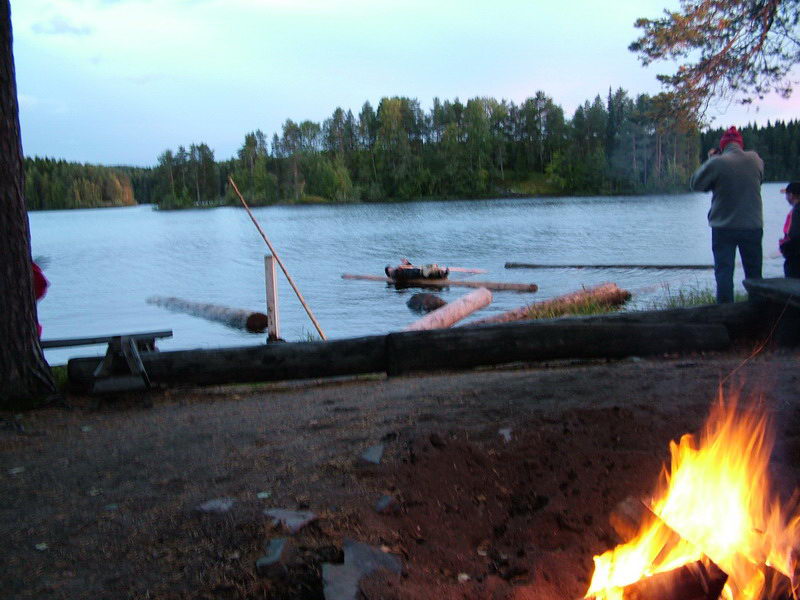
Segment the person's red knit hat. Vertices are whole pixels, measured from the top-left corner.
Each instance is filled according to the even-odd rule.
[[[737,143],[740,147],[744,148],[744,145],[742,136],[735,126],[731,126],[722,136],[720,140],[719,147],[722,152],[729,143]]]

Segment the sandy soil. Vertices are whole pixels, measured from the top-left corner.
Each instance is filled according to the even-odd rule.
[[[341,542],[346,536],[397,553],[405,564],[402,575],[375,575],[361,583],[367,599],[578,598],[586,591],[594,555],[618,543],[607,522],[609,511],[629,494],[645,494],[655,483],[670,440],[700,427],[721,381],[748,401],[762,396],[776,416],[778,440],[773,466],[782,490],[791,490],[800,477],[800,413],[798,353],[765,353],[745,362],[746,354],[722,354],[609,362],[574,362],[397,378],[368,378],[274,385],[158,391],[147,408],[136,395],[104,402],[98,407],[86,398],[73,398],[74,410],[49,409],[18,415],[4,414],[0,429],[0,535],[5,541],[0,560],[0,588],[4,598],[245,598],[322,599],[320,563],[342,561]],[[293,536],[286,576],[259,576],[254,565],[269,540],[286,535],[261,513],[267,507],[313,510],[320,518]],[[221,515],[197,514],[195,506],[222,496],[238,499],[232,511]],[[386,445],[381,465],[366,465],[359,453],[378,442]],[[380,515],[373,506],[382,493],[396,497],[397,511]],[[510,442],[497,432],[510,427]]]

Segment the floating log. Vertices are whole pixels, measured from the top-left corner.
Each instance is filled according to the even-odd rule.
[[[341,276],[344,279],[378,281],[397,284],[406,287],[441,288],[453,286],[454,287],[466,287],[479,288],[483,287],[495,291],[537,292],[538,288],[536,284],[501,283],[502,282],[482,282],[461,280],[441,279],[423,279],[405,280],[398,282],[388,277],[369,275],[345,274]]]
[[[478,310],[490,304],[492,300],[492,293],[487,288],[480,288],[469,293],[429,313],[424,317],[405,327],[406,331],[414,331],[447,328]]]
[[[722,325],[676,324],[577,323],[566,322],[544,323],[532,321],[480,327],[401,332],[386,335],[324,342],[302,342],[210,350],[141,353],[142,361],[153,384],[211,384],[287,380],[382,372],[394,375],[417,371],[470,368],[477,366],[565,358],[619,358],[627,356],[725,349],[729,343],[727,332]],[[90,383],[101,358],[74,358],[68,362],[69,380],[79,388]]]
[[[473,274],[482,274],[487,273],[487,269],[473,268],[451,267],[447,267],[450,272],[459,272]]]
[[[230,327],[242,329],[255,333],[260,333],[266,330],[268,323],[268,317],[263,313],[231,308],[214,304],[193,302],[174,297],[161,297],[155,296],[147,299],[147,303],[161,306],[170,310],[181,312],[222,323]]]
[[[553,298],[545,301],[537,302],[494,316],[470,322],[468,326],[508,322],[538,318],[544,315],[549,315],[553,317],[559,316],[569,312],[569,308],[590,303],[605,306],[620,306],[630,299],[631,295],[629,291],[620,289],[615,283],[606,283]]]
[[[519,269],[641,269],[664,270],[713,270],[714,265],[696,264],[663,264],[659,265],[649,264],[543,264],[511,262],[505,262],[505,268],[510,269],[518,268]]]

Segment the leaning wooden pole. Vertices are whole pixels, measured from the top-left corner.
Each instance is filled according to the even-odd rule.
[[[322,340],[327,340],[327,338],[310,308],[304,299],[302,295],[273,246],[255,218],[250,209],[231,176],[229,176],[228,180],[247,212],[255,226],[269,248],[272,254],[284,273],[290,285],[295,292],[298,298],[314,325]]]

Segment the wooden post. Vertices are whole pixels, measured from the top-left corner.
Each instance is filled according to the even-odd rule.
[[[277,280],[274,256],[269,254],[264,256],[265,264],[266,300],[268,320],[268,341],[274,341],[280,339],[279,312],[278,307]]]

